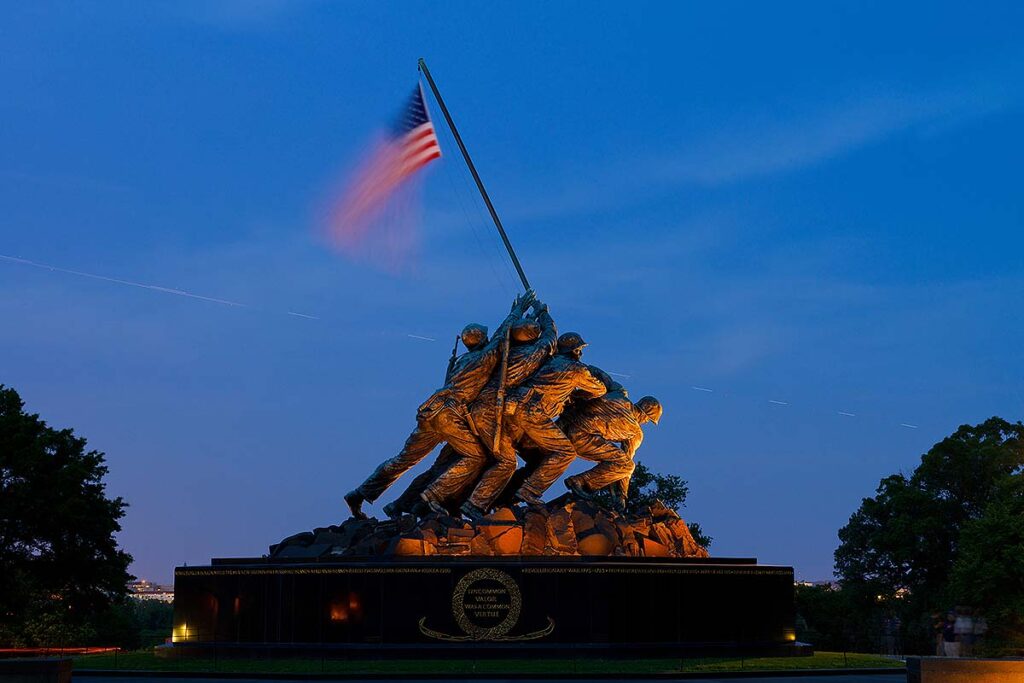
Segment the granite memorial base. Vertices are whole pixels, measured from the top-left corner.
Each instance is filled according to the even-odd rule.
[[[810,654],[809,647],[795,643],[793,570],[789,567],[759,565],[752,559],[694,558],[581,558],[552,557],[328,559],[318,561],[275,559],[217,559],[209,566],[176,568],[173,646],[164,649],[164,655],[228,656],[425,657],[563,657],[588,652],[596,656],[764,656]]]

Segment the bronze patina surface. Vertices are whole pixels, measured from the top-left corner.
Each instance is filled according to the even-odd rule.
[[[362,484],[344,496],[354,520],[367,520],[361,504],[378,498],[438,445],[445,444],[429,470],[415,479],[406,491],[384,508],[387,515],[397,521],[410,514],[426,524],[431,519],[455,518],[455,523],[443,522],[446,531],[464,517],[475,526],[504,503],[523,504],[536,515],[546,509],[542,497],[577,457],[597,463],[592,469],[564,481],[574,499],[588,501],[601,489],[613,489],[616,511],[604,511],[605,517],[624,511],[634,457],[643,439],[642,424],[657,423],[663,410],[660,403],[650,395],[633,404],[625,387],[601,369],[581,362],[586,341],[575,331],[559,335],[547,306],[530,291],[515,300],[511,311],[489,340],[484,326],[469,324],[460,337],[467,350],[460,356],[453,352],[443,385],[418,408],[416,426],[397,455],[384,461]],[[512,514],[523,524],[530,513],[518,508]],[[614,549],[625,543],[621,536],[609,541]],[[409,533],[409,521],[402,521],[402,528]]]

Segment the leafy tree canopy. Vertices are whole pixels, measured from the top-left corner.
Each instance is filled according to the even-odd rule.
[[[114,537],[127,504],[120,498],[107,498],[103,479],[107,472],[102,453],[86,450],[86,441],[69,430],[51,429],[38,415],[26,413],[21,399],[15,390],[0,385],[0,643],[49,645],[61,641],[88,639],[97,633],[90,626],[93,617],[125,597],[130,576],[127,569],[132,557],[119,549]]]
[[[1018,598],[1024,602],[1024,576],[1019,545],[1024,536],[1020,513],[1024,511],[1020,496],[1024,466],[1024,425],[994,417],[976,426],[964,426],[931,448],[911,475],[897,474],[882,479],[874,497],[866,498],[839,533],[841,543],[835,554],[836,570],[845,590],[854,593],[862,605],[888,603],[887,609],[899,609],[910,623],[923,623],[922,614],[928,610],[944,609],[966,600],[977,607]],[[998,592],[1015,585],[1015,598]],[[998,539],[1011,544],[1016,538],[1017,548],[998,546]]]
[[[959,602],[983,607],[1005,631],[1019,636],[1024,634],[1024,476],[1008,479],[1002,490],[982,512],[979,517],[968,522],[961,532],[958,553],[952,569],[949,593]]]

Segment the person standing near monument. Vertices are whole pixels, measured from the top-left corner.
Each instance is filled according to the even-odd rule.
[[[943,646],[943,652],[945,657],[959,657],[961,644],[957,639],[955,627],[957,616],[955,612],[951,610],[947,614],[942,630]]]
[[[573,403],[557,423],[573,444],[578,457],[599,463],[593,468],[565,480],[566,487],[576,496],[589,500],[595,492],[612,485],[616,485],[614,496],[618,510],[625,510],[630,478],[635,467],[634,457],[645,436],[640,425],[650,422],[658,424],[663,412],[660,402],[652,396],[645,396],[636,403],[632,403],[625,388],[600,369],[589,365],[592,373],[606,385],[607,392],[603,397]]]
[[[557,347],[557,329],[545,303],[535,302],[535,320],[527,320],[512,326],[510,337],[510,347],[503,374],[496,371],[470,406],[471,420],[476,425],[485,444],[494,449],[499,417],[499,392],[508,392],[529,378],[549,359]],[[474,484],[487,465],[487,457],[464,456],[455,462],[419,495],[435,511],[443,510],[443,503],[458,496]],[[510,477],[517,464],[513,431],[503,424],[496,448],[494,468],[499,468],[501,477]],[[485,488],[478,493],[474,488],[475,500],[462,501],[460,508],[470,518],[480,517],[489,509],[500,490]]]
[[[501,355],[502,343],[510,326],[521,318],[534,299],[532,290],[514,300],[511,312],[500,325],[493,338],[488,340],[486,327],[475,324],[466,325],[462,333],[462,340],[468,350],[449,368],[444,386],[429,397],[418,409],[416,427],[407,439],[400,453],[380,464],[362,484],[343,496],[354,518],[366,518],[361,509],[363,501],[373,502],[407,471],[419,463],[440,443],[447,441],[459,454],[484,457],[483,447],[467,420],[467,406],[479,393],[490,377]]]
[[[974,637],[974,627],[973,610],[969,607],[957,607],[956,611],[957,615],[954,627],[958,642],[960,643],[960,656],[969,657],[973,655]]]

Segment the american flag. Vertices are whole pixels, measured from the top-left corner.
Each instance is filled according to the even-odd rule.
[[[416,172],[441,155],[436,133],[427,109],[422,86],[417,85],[403,110],[389,131],[385,139],[357,172],[354,179],[334,206],[330,220],[330,232],[337,245],[343,247],[354,246],[360,242],[370,224],[379,214],[395,191]]]

